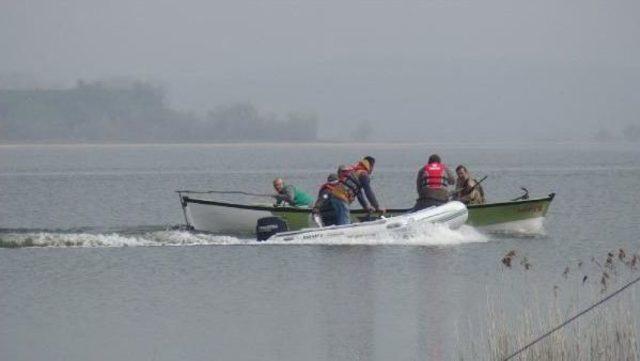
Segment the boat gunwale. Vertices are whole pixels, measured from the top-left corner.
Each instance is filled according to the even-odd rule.
[[[217,201],[192,198],[184,195],[182,195],[182,200],[186,206],[189,202],[197,204],[210,205],[225,207],[260,211],[279,212],[302,213],[312,213],[312,208],[297,208],[285,206],[284,207],[262,206],[257,206],[240,204]],[[540,202],[550,202],[555,198],[555,193],[550,193],[547,197],[514,201],[510,201],[494,203],[489,203],[478,205],[467,205],[468,210],[489,208],[503,206],[510,206]],[[387,213],[402,213],[411,211],[411,207],[407,209],[387,209]],[[350,210],[354,214],[364,214],[368,213],[367,211],[360,209]]]

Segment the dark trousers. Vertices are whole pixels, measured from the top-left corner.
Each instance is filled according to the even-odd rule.
[[[330,199],[330,203],[332,206],[335,213],[336,225],[342,225],[351,223],[350,216],[350,212],[349,205],[345,202],[341,200],[332,197]]]
[[[333,207],[328,200],[320,209],[320,216],[322,221],[322,225],[324,226],[335,225],[337,224],[337,220],[336,213]]]
[[[412,211],[416,211],[430,207],[434,206],[438,206],[448,202],[446,200],[442,200],[431,198],[418,198],[412,210]]]

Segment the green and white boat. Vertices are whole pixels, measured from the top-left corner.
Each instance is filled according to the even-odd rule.
[[[286,221],[289,230],[297,230],[314,226],[311,209],[286,206],[279,207],[265,204],[241,204],[219,201],[210,197],[214,196],[206,192],[178,191],[187,226],[191,229],[198,231],[225,234],[255,234],[255,229],[258,219],[266,217],[279,217]],[[468,206],[468,215],[467,224],[487,232],[498,233],[538,234],[544,232],[543,223],[547,213],[549,206],[555,195],[551,193],[546,197],[531,199],[524,199],[502,202]],[[364,210],[358,209],[351,212],[352,221],[358,222],[368,215]],[[412,211],[410,209],[390,209],[386,211],[390,217]]]

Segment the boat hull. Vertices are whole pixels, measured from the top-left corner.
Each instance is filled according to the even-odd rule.
[[[198,231],[225,234],[251,235],[255,233],[255,229],[258,219],[266,217],[276,216],[284,219],[290,229],[301,229],[313,225],[311,210],[307,208],[281,207],[275,207],[267,205],[242,205],[185,197],[183,195],[182,200],[183,208],[188,227]]]
[[[276,216],[285,220],[290,230],[298,230],[314,226],[310,208],[282,207],[276,207],[269,205],[247,205],[207,200],[187,192],[181,192],[180,197],[186,220],[188,226],[197,231],[227,234],[255,234],[255,227],[258,219],[265,217]],[[542,221],[546,215],[550,204],[554,197],[553,192],[548,197],[533,199],[468,206],[468,213],[467,224],[488,232],[508,232],[516,226],[529,223],[539,223],[542,229]],[[355,223],[368,214],[364,211],[359,209],[351,211],[351,219]],[[396,216],[409,213],[412,209],[389,209],[387,216]],[[524,221],[539,219],[528,223]]]
[[[486,228],[490,229],[497,224],[508,223],[530,219],[540,218],[544,218],[548,211],[549,206],[555,195],[552,192],[548,197],[540,199],[527,200],[486,204],[480,205],[472,205],[468,206],[469,214],[468,224],[478,228]]]
[[[219,207],[196,203],[190,203],[186,210],[186,213],[189,224],[194,230],[216,233],[245,234],[250,234],[255,227],[256,223],[259,218],[272,216],[271,212],[264,210],[252,210],[228,207]]]

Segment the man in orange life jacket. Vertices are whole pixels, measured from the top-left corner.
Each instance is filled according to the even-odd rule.
[[[413,209],[416,211],[422,209],[432,206],[437,206],[446,203],[449,198],[449,192],[446,186],[455,184],[455,179],[453,174],[449,168],[443,163],[437,154],[434,154],[429,157],[428,163],[419,170],[417,180],[417,191],[419,196]]]
[[[338,174],[339,180],[337,184],[329,189],[328,193],[330,194],[329,201],[335,216],[335,224],[341,225],[351,223],[349,205],[357,198],[361,206],[366,210],[370,212],[376,211],[384,213],[384,209],[380,207],[375,195],[370,185],[370,174],[372,173],[375,161],[373,157],[367,156],[355,165],[350,167],[340,167]]]

